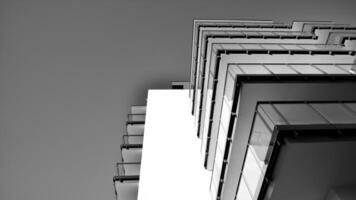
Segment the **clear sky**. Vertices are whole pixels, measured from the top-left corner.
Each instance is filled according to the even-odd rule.
[[[356,24],[355,0],[224,0],[220,1],[204,0],[159,0],[155,1],[113,0],[0,0],[0,200],[80,200],[101,200],[114,198],[112,179],[114,172],[114,164],[119,158],[119,147],[126,117],[130,104],[144,104],[147,88],[167,88],[170,80],[189,80],[192,31],[192,19],[197,18],[222,19],[271,19],[281,22],[289,22],[294,19],[319,20],[334,20],[338,22]]]

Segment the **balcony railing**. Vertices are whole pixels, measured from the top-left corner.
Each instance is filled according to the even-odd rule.
[[[123,136],[123,144],[141,144],[142,146],[143,142],[143,136],[145,135],[141,134],[126,134],[124,135]]]
[[[128,134],[130,135],[123,135],[123,144],[121,144],[121,149],[125,149],[138,148],[142,148],[143,144],[143,135],[141,134],[136,134],[132,135]]]
[[[127,121],[134,121],[132,122],[143,121],[144,123],[145,119],[145,114],[128,114],[128,118]]]
[[[117,174],[113,179],[115,181],[125,182],[128,181],[137,181],[139,180],[140,166],[140,162],[120,162],[116,164]]]

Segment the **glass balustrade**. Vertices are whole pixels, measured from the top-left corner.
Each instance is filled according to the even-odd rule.
[[[144,114],[128,114],[128,122],[144,122],[145,120],[146,115]]]
[[[141,144],[142,146],[143,142],[143,139],[144,135],[142,134],[136,134],[132,135],[126,134],[124,135],[123,136],[123,144]]]
[[[130,181],[137,181],[139,180],[140,166],[141,163],[139,162],[120,162],[116,164],[117,174],[114,178],[115,181],[121,181],[119,182]]]

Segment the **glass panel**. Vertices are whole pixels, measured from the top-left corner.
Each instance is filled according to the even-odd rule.
[[[232,77],[230,73],[228,73],[228,75],[226,77],[226,83],[224,91],[224,99],[230,108],[232,107],[233,98],[235,87],[235,81],[233,77]]]
[[[284,65],[265,65],[265,67],[266,67],[275,74],[296,74],[298,73],[289,67],[290,66]]]
[[[127,149],[123,148],[121,151],[123,161],[126,162],[140,162],[141,160],[142,153],[142,149]]]
[[[219,150],[221,149],[217,149],[215,156],[214,164],[214,168],[215,167],[217,168],[215,169],[220,171],[221,169],[221,168],[223,161],[223,153]]]
[[[239,65],[242,71],[243,71],[247,74],[272,74],[267,70],[261,65]]]
[[[124,144],[143,144],[143,134],[141,135],[123,135],[123,140]]]
[[[220,126],[222,125],[225,130],[228,130],[230,119],[231,113],[231,109],[229,105],[224,101],[223,102],[222,111],[221,113]]]
[[[210,58],[210,65],[213,65],[211,64],[216,62],[216,58],[217,56],[216,51],[212,50]],[[216,71],[215,67],[210,67],[212,68],[208,68],[210,69],[210,73],[214,75],[215,75],[215,69]],[[215,46],[214,44],[213,48]]]
[[[229,65],[229,70],[232,74],[237,75],[244,74],[241,70],[238,65],[234,64],[235,65]]]
[[[220,170],[217,170],[214,165],[213,174],[212,172],[211,188],[212,188],[211,190],[215,192],[216,196],[217,194],[218,189],[220,182]]]
[[[241,175],[240,182],[238,190],[236,199],[239,200],[252,200],[252,199],[249,192],[246,184],[242,176]]]
[[[212,180],[211,180],[212,182],[212,186],[215,186],[212,188],[216,188],[216,191],[219,183],[219,179],[220,175],[219,171],[220,170],[214,169],[212,175]]]
[[[140,164],[136,164],[138,165],[126,165],[124,166],[125,170],[125,175],[139,175],[140,173]]]
[[[270,131],[262,120],[262,119],[259,115],[255,115],[255,120],[253,125],[252,136],[251,134],[250,144],[253,148],[259,160],[264,161],[268,160],[266,159],[268,148],[270,147],[270,143],[272,136],[272,132]]]
[[[203,75],[205,65],[204,67],[204,61],[203,63],[204,56],[202,55],[203,53],[202,51],[198,61],[199,69],[199,73]]]
[[[281,50],[282,49],[280,45],[272,44],[261,44],[262,47],[266,49],[273,50]]]
[[[356,69],[355,65],[338,65],[338,67],[344,70],[353,74],[355,74],[356,73],[355,70]]]
[[[131,114],[145,114],[146,112],[146,106],[131,106]]]
[[[327,73],[328,74],[347,74],[347,72],[339,68],[334,65],[314,65],[314,67],[318,68],[318,69]]]
[[[290,124],[325,124],[326,122],[320,115],[313,110],[312,111],[311,107],[306,104],[274,104],[275,107],[281,114],[289,123]]]
[[[140,169],[140,163],[117,163],[117,175],[122,176],[139,175]]]
[[[247,185],[249,189],[249,191],[251,191],[252,198],[255,199],[258,195],[261,185],[264,175],[261,170],[259,165],[254,157],[253,153],[249,150],[248,150],[245,161],[242,175],[243,175]]]
[[[203,126],[202,145],[202,149],[201,149],[203,154],[205,154],[206,149],[206,145],[207,139],[210,123],[210,118],[211,104],[212,94],[212,90],[209,89],[207,95],[205,114],[204,122]]]
[[[130,135],[139,135],[144,133],[144,124],[134,124],[132,125],[127,125],[127,133]]]
[[[287,49],[290,50],[288,49],[297,50],[303,50],[305,49],[301,47],[293,44],[282,44],[279,46],[284,47],[280,49]]]
[[[207,98],[206,96],[207,101],[206,99],[206,105],[205,110],[206,110],[205,114],[205,118],[209,118],[210,113],[211,103],[213,93],[213,89],[214,81],[212,76],[210,75],[208,76],[210,76],[208,80],[207,79],[208,83],[208,88],[206,92]]]
[[[265,173],[267,168],[268,163],[265,162],[265,160],[262,160],[258,157],[256,152],[252,145],[249,145],[248,149],[253,156],[255,158],[256,162],[260,168],[263,173]]]
[[[211,191],[212,200],[215,200],[217,196],[217,187],[216,187],[214,182],[212,182],[210,186],[210,193]]]
[[[346,104],[347,108],[354,112],[356,115],[356,103],[346,103],[345,106]]]
[[[319,45],[311,45],[299,44],[301,45],[297,45],[299,46],[309,50],[324,50],[328,48],[324,48],[327,46],[324,47]]]
[[[195,112],[195,116],[197,115],[199,107],[198,108],[200,101],[200,95],[202,82],[201,78],[202,79],[200,76],[200,74],[197,75],[197,80],[195,92],[195,101],[194,106]]]
[[[145,121],[145,114],[128,114],[128,121]]]
[[[272,32],[263,32],[264,37],[265,36],[267,36],[276,35]],[[280,33],[282,32],[277,32]],[[261,33],[260,35],[262,35]]]
[[[241,46],[245,49],[263,49],[263,47],[259,46],[261,45],[255,44],[241,44]]]
[[[314,67],[310,65],[289,65],[292,67],[297,71],[302,74],[322,74],[324,73]]]
[[[203,83],[202,76],[202,74],[199,74],[198,86],[196,92],[195,107],[196,111],[195,116],[195,120],[196,126],[198,125],[198,121],[200,117],[200,107],[201,95]]]
[[[287,35],[293,35],[293,33],[289,32],[278,32],[278,35],[284,36]]]
[[[224,128],[223,129],[221,125],[219,130],[218,137],[218,148],[222,155],[223,155],[223,153],[225,150],[227,136],[227,132]]]
[[[202,152],[205,153],[206,147],[207,137],[209,129],[210,122],[210,118],[212,101],[213,86],[213,82],[214,82],[211,74],[209,73],[210,78],[208,84],[208,88],[206,100],[205,116],[203,124],[203,130],[202,148]]]
[[[320,112],[329,122],[334,123],[355,123],[356,121],[356,115],[355,115],[344,107],[342,104],[338,104],[326,103],[324,104],[311,104],[314,108]]]
[[[258,32],[243,32],[246,34],[250,36],[257,36],[262,35]]]
[[[270,130],[273,130],[275,125],[280,125],[287,124],[287,123],[283,118],[283,117],[279,115],[279,114],[274,108],[271,104],[260,104],[258,107],[258,112],[267,124],[269,126]]]

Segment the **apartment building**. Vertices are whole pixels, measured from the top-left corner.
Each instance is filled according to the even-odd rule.
[[[117,199],[208,199],[219,200],[286,199],[356,199],[356,136],[356,77],[356,26],[325,21],[296,21],[290,24],[284,24],[266,20],[253,21],[249,20],[194,20],[190,86],[190,90],[174,91],[150,91],[148,97],[146,124],[138,116],[128,122],[126,141],[122,146],[123,162],[118,164],[118,176],[114,177],[115,188]],[[161,120],[154,120],[155,113],[161,113]],[[190,140],[199,142],[193,144],[186,140],[191,137],[187,133],[194,135]],[[135,185],[134,189],[124,189],[130,185]],[[132,193],[132,198],[125,197],[126,193]],[[167,128],[159,123],[171,124]],[[142,141],[143,131],[145,135]]]

